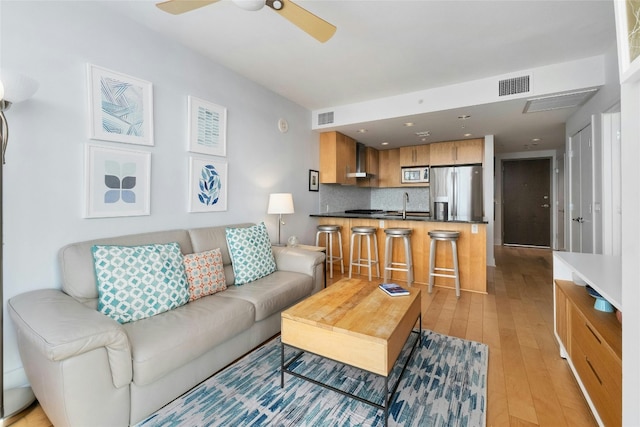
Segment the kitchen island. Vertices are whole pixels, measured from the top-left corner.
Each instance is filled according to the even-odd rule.
[[[428,232],[434,230],[460,231],[460,237],[457,243],[460,275],[461,290],[482,293],[487,293],[486,238],[486,221],[480,218],[467,221],[444,221],[434,220],[424,212],[407,212],[404,220],[400,212],[379,211],[370,213],[337,212],[309,215],[318,218],[318,225],[333,224],[342,226],[343,251],[345,260],[345,275],[349,266],[351,226],[372,226],[377,228],[377,234],[381,274],[383,274],[385,237],[384,229],[394,227],[409,228],[413,230],[411,238],[414,269],[414,283],[429,284],[430,239]],[[453,266],[449,242],[437,242],[436,266]],[[454,288],[454,279],[437,277],[434,286]],[[403,252],[401,245],[395,244],[393,255],[394,260],[403,260]],[[392,280],[406,281],[406,273],[393,271]],[[367,273],[365,268],[362,273]]]

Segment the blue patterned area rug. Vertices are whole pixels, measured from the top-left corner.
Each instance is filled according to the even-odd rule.
[[[220,372],[139,423],[137,427],[194,426],[315,426],[384,426],[384,412],[374,407],[285,373],[285,388],[280,388],[280,338],[271,341]],[[424,329],[421,343],[414,353],[390,404],[388,426],[486,426],[486,395],[488,352],[488,345],[439,334]],[[384,378],[310,354],[304,354],[290,369],[372,401],[383,402]],[[389,379],[390,388],[394,384],[418,335],[412,333]],[[285,360],[292,358],[296,352],[293,348],[285,347]]]

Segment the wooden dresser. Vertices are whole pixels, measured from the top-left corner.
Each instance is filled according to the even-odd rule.
[[[620,269],[619,258],[599,255],[564,253],[556,252],[554,256],[554,306],[555,334],[559,344],[561,357],[566,358],[599,424],[605,426],[620,426],[622,422],[622,329],[615,314],[599,311],[594,308],[595,299],[585,289],[584,283],[588,283],[616,307],[621,309],[620,290]]]

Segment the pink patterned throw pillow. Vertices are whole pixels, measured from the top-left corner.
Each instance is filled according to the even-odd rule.
[[[184,260],[185,270],[188,282],[190,301],[227,289],[221,253],[219,248],[208,251],[197,253],[184,255]]]

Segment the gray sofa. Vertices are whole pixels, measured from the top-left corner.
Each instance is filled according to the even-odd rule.
[[[60,249],[62,289],[46,289],[24,293],[8,300],[8,310],[16,328],[19,348],[24,367],[36,397],[53,424],[57,426],[123,426],[135,424],[280,331],[280,312],[321,289],[324,281],[324,254],[288,247],[272,247],[278,271],[242,286],[234,286],[234,276],[225,236],[225,226],[157,232],[116,237],[72,244]],[[130,323],[121,324],[97,311],[98,295],[91,251],[93,245],[135,245],[178,242],[184,255],[221,248],[228,289],[199,299],[167,312]],[[236,224],[228,227],[246,227],[254,224]]]

